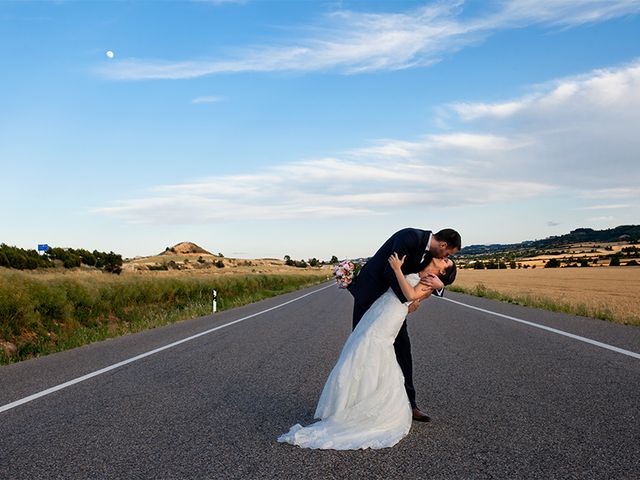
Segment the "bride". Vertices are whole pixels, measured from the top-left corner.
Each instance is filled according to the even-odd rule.
[[[426,299],[431,293],[431,289],[419,283],[421,277],[431,275],[443,278],[454,265],[452,260],[434,258],[421,272],[404,276],[401,270],[405,257],[399,258],[395,252],[388,260],[397,278],[402,291],[408,302],[403,304],[391,289],[378,298],[364,315],[347,340],[337,362],[326,382],[318,403],[314,417],[321,420],[306,427],[296,424],[289,431],[278,438],[278,442],[285,442],[305,448],[342,450],[392,447],[408,434],[412,420],[411,408],[404,385],[404,378],[396,357],[393,344],[407,314],[410,301]]]

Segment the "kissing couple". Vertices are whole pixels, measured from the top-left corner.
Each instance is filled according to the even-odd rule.
[[[444,229],[434,234],[430,231],[406,227],[392,235],[362,268],[358,276],[347,288],[354,297],[353,330],[324,386],[314,416],[319,421],[306,427],[296,424],[277,440],[306,448],[345,450],[372,448],[376,449],[394,446],[409,433],[412,420],[428,421],[429,417],[417,407],[413,383],[411,348],[407,329],[406,316],[417,309],[420,302],[432,294],[442,297],[444,286],[454,282],[456,274],[456,265],[449,257],[461,249],[461,236],[453,229]]]

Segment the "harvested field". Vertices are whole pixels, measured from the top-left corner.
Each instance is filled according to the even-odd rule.
[[[594,267],[588,268],[516,269],[486,270],[459,270],[457,278],[452,290],[509,301],[516,303],[608,320],[620,323],[640,325],[640,267]]]

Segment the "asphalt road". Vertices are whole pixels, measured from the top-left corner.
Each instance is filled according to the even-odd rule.
[[[246,319],[4,411],[0,412],[0,479],[111,478],[133,479],[208,478],[446,479],[485,478],[640,479],[640,359],[440,299],[429,299],[409,321],[419,405],[433,416],[431,424],[414,423],[410,434],[393,449],[339,452],[306,450],[275,442],[277,437],[295,423],[310,423],[322,386],[350,331],[352,299],[347,292],[331,287],[256,316],[245,318],[322,288],[314,287],[225,312],[0,368],[0,407],[94,371],[238,319]],[[447,298],[561,330],[635,352],[640,352],[640,328],[531,309],[447,292]]]

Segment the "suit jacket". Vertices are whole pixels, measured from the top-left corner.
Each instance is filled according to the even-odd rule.
[[[402,292],[394,273],[387,259],[395,252],[401,257],[406,255],[402,270],[404,274],[416,273],[420,271],[431,261],[432,257],[428,251],[425,253],[431,231],[412,228],[405,228],[395,233],[385,242],[368,262],[363,266],[356,279],[348,288],[357,303],[366,310],[390,287],[402,302],[407,302],[406,298]]]

